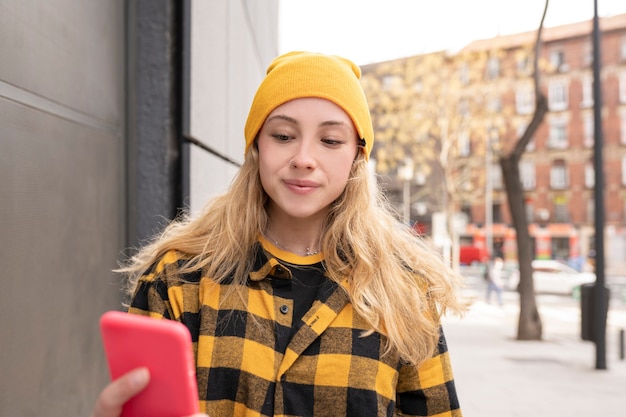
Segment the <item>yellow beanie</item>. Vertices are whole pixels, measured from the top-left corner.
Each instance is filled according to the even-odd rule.
[[[327,99],[342,108],[351,118],[356,129],[365,153],[368,160],[374,140],[373,129],[369,109],[363,89],[359,81],[361,74],[360,68],[349,60],[341,57],[307,52],[290,52],[275,58],[268,68],[264,79],[258,89],[251,106],[245,127],[246,152],[254,141],[265,120],[275,108],[293,99],[308,97],[313,97]]]

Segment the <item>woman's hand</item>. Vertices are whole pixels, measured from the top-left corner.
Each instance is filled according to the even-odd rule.
[[[112,382],[103,389],[98,398],[92,413],[92,417],[118,417],[121,413],[124,403],[144,389],[148,384],[150,376],[147,368],[137,368]]]
[[[119,417],[121,413],[124,403],[143,390],[149,383],[150,376],[147,368],[138,368],[131,371],[107,385],[101,393],[98,398],[93,411],[91,417]],[[186,417],[207,417],[204,413]]]

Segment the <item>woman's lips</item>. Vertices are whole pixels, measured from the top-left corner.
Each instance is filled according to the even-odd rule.
[[[320,186],[316,182],[304,180],[284,180],[285,185],[292,191],[298,194],[307,194],[312,192]]]

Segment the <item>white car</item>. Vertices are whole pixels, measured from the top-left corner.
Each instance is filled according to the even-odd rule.
[[[595,282],[596,278],[594,273],[590,272],[579,272],[568,265],[556,260],[532,260],[534,287],[536,293],[543,293],[572,295],[579,290],[580,285]],[[511,290],[517,290],[519,279],[519,271],[515,270],[508,278],[506,284],[506,289]]]

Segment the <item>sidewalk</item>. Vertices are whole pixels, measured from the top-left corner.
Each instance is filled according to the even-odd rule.
[[[543,341],[515,341],[519,306],[517,293],[504,293],[504,306],[485,303],[481,287],[472,292],[476,300],[470,311],[464,318],[446,317],[443,322],[451,356],[458,392],[465,417],[626,417],[626,360],[619,359],[619,329],[626,329],[626,306],[619,305],[609,311],[607,330],[606,370],[595,370],[595,344],[580,339],[580,311],[579,304],[537,297],[543,325]]]

